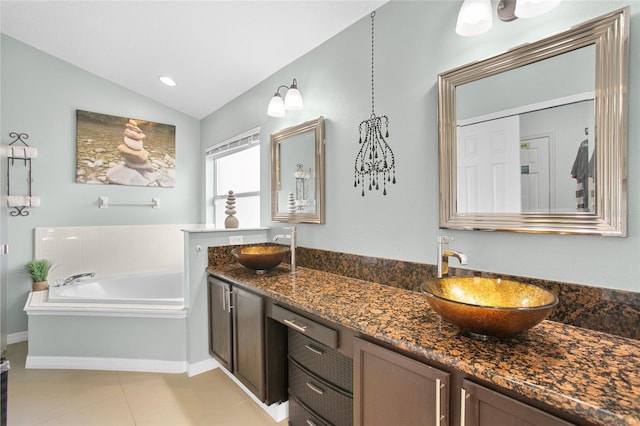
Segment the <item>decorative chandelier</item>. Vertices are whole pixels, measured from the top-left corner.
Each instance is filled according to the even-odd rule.
[[[396,183],[395,172],[395,157],[385,138],[389,137],[388,127],[390,119],[385,115],[376,117],[374,106],[374,18],[376,14],[374,10],[371,15],[371,98],[372,112],[370,118],[361,122],[359,126],[359,144],[361,145],[355,160],[354,171],[354,187],[362,186],[361,196],[365,196],[365,175],[367,178],[369,191],[374,188],[378,191],[380,180],[382,177],[383,189],[383,195],[387,195],[386,182]],[[384,119],[385,134],[383,137],[382,124]]]

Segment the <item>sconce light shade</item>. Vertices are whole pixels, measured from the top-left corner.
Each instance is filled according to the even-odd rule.
[[[290,87],[285,96],[284,105],[285,109],[290,110],[298,110],[303,109],[303,102],[301,94],[297,87],[295,79],[294,78],[294,83]]]
[[[280,94],[277,91],[269,103],[268,108],[267,115],[274,117],[283,117],[285,114],[285,105],[283,100]]]
[[[279,86],[269,104],[267,114],[274,117],[283,117],[285,114],[285,110],[299,110],[303,109],[303,102],[301,94],[297,87],[297,80],[294,78],[290,87],[284,86],[286,85]],[[284,101],[283,100],[279,92],[282,87],[287,90]]]
[[[491,0],[465,0],[459,12],[456,28],[456,33],[462,36],[473,36],[481,34],[492,28],[492,15]]]
[[[514,13],[517,17],[522,18],[530,18],[539,16],[548,12],[555,8],[559,4],[561,0],[517,0],[515,9]]]

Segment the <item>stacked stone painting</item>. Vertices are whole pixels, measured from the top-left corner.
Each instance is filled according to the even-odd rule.
[[[175,126],[137,119],[77,110],[77,129],[76,182],[90,184],[111,184],[154,187],[175,187]]]

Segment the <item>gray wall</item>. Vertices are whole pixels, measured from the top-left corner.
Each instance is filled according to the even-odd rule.
[[[42,206],[25,218],[8,218],[7,232],[1,237],[10,243],[6,305],[8,334],[27,330],[23,308],[30,283],[19,271],[32,254],[33,228],[37,226],[104,225],[204,222],[204,148],[256,126],[261,126],[263,144],[261,176],[263,181],[262,224],[280,226],[270,221],[269,151],[267,142],[272,132],[324,114],[326,118],[326,162],[327,224],[298,226],[301,246],[435,264],[435,236],[445,233],[456,238],[451,246],[469,254],[469,268],[630,290],[640,292],[640,242],[639,233],[640,211],[640,170],[629,167],[629,238],[623,238],[450,231],[438,229],[437,102],[436,74],[565,29],[576,24],[632,3],[631,46],[640,43],[640,6],[637,2],[565,1],[549,15],[505,24],[496,19],[493,30],[476,38],[458,37],[454,31],[460,1],[397,1],[380,8],[376,20],[376,114],[390,116],[390,143],[397,157],[397,184],[389,187],[387,196],[373,192],[363,198],[353,184],[353,163],[358,147],[357,125],[370,116],[370,20],[368,16],[199,122],[2,35],[1,85],[2,91],[0,142],[5,143],[10,130],[30,133],[30,142],[39,149],[39,158],[34,161],[34,194],[42,196]],[[177,186],[171,189],[85,185],[75,184],[75,109],[144,118],[177,126]],[[280,118],[266,117],[266,107],[276,87],[296,77],[305,102],[305,109]],[[629,163],[638,162],[640,123],[633,119],[640,112],[640,74],[629,72]],[[116,200],[161,198],[161,209],[124,207],[99,210],[94,203],[101,194]],[[631,70],[640,69],[637,47],[631,50]]]
[[[2,34],[2,81],[2,125],[0,139],[4,145],[9,142],[8,133],[12,131],[27,132],[30,136],[28,143],[38,148],[38,158],[33,160],[33,193],[41,198],[42,207],[31,209],[28,217],[9,217],[7,235],[10,248],[6,305],[8,334],[27,330],[27,317],[22,311],[31,284],[28,277],[22,273],[23,266],[33,255],[33,227],[186,223],[200,222],[199,203],[200,184],[199,165],[200,124],[196,119],[171,109],[41,52]],[[84,185],[75,183],[75,141],[76,109],[121,116],[131,116],[176,126],[176,186],[172,188],[127,187],[115,185]],[[160,198],[161,208],[139,207],[113,207],[98,210],[96,202],[100,195],[108,196],[111,201],[130,201],[149,202],[152,197]],[[7,194],[3,185],[1,194]]]
[[[299,244],[308,247],[435,264],[437,235],[446,234],[455,237],[452,247],[466,253],[469,258],[468,268],[612,288],[640,291],[639,191],[640,173],[638,168],[629,167],[629,238],[440,230],[438,224],[437,76],[440,72],[502,52],[512,47],[562,31],[571,26],[627,5],[630,2],[588,1],[564,1],[553,12],[540,18],[504,23],[495,19],[494,28],[484,35],[468,38],[456,36],[454,29],[460,2],[438,1],[390,2],[379,9],[375,20],[376,34],[376,114],[390,116],[389,142],[396,156],[398,184],[387,187],[388,195],[372,192],[363,197],[353,185],[353,164],[358,148],[358,123],[370,116],[370,17],[366,17],[311,52],[295,61],[202,121],[202,153],[207,146],[259,125],[265,142],[271,132],[322,115],[326,117],[326,225],[299,225]],[[266,108],[275,88],[295,77],[304,99],[306,109],[287,113],[283,118],[266,117]],[[640,122],[634,119],[640,112],[640,74],[629,72],[629,164],[639,162],[640,149],[637,144]],[[640,55],[634,54],[640,41],[640,3],[632,2],[630,71],[640,69]],[[264,225],[271,225],[269,210],[269,151],[266,144],[262,151],[262,179],[263,183],[262,218]]]

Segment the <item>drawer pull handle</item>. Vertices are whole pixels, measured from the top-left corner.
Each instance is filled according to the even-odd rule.
[[[305,343],[305,348],[314,353],[315,354],[319,355],[323,355],[325,353],[319,349],[316,348],[310,345],[306,344]]]
[[[444,417],[441,413],[441,392],[443,387],[442,383],[440,379],[436,379],[436,387],[435,391],[436,399],[435,403],[436,405],[435,409],[436,421],[436,425],[440,425]]]
[[[465,426],[466,424],[466,400],[469,396],[464,388],[461,388],[461,392],[460,411],[460,426]]]
[[[316,386],[308,382],[306,382],[306,386],[313,391],[319,394],[319,395],[323,395],[324,393],[324,391]]]
[[[283,319],[284,323],[293,328],[303,333],[306,333],[307,326],[306,325],[302,326],[295,323],[295,320],[291,320]]]
[[[306,422],[308,426],[317,426],[312,420],[308,419],[307,418]]]

